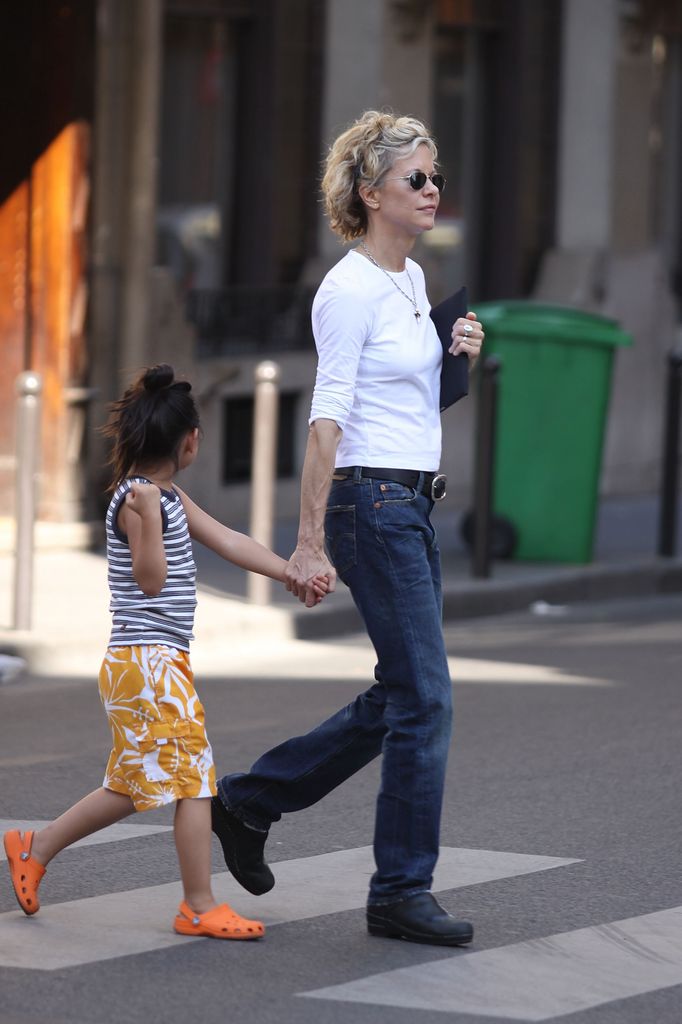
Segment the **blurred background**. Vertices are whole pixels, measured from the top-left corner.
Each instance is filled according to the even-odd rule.
[[[529,298],[613,317],[635,341],[616,355],[600,485],[602,495],[650,494],[658,486],[666,354],[678,339],[682,314],[682,4],[677,0],[26,0],[2,9],[0,85],[4,126],[0,178],[0,514],[4,544],[10,544],[15,481],[15,378],[29,367],[42,375],[44,387],[40,448],[39,541],[86,547],[97,536],[103,508],[105,446],[96,432],[111,401],[141,365],[169,360],[192,381],[200,398],[205,441],[187,487],[217,517],[237,523],[248,516],[254,369],[266,357],[282,368],[276,516],[295,520],[315,361],[308,311],[323,274],[343,253],[321,215],[319,172],[329,142],[366,108],[385,107],[425,119],[435,133],[447,182],[436,229],[421,241],[414,257],[424,265],[432,304],[467,283],[471,302]],[[446,414],[443,470],[450,476],[450,515],[471,503],[474,402],[464,402]]]

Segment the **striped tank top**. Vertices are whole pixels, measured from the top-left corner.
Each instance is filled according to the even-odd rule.
[[[167,565],[167,576],[161,592],[155,596],[146,595],[139,587],[133,575],[131,554],[126,535],[121,530],[118,523],[118,513],[132,482],[150,483],[145,477],[135,476],[123,481],[115,490],[106,513],[106,532],[109,588],[111,596],[110,608],[113,619],[109,647],[155,644],[166,645],[189,652],[196,604],[196,569],[185,511],[179,496],[175,491],[161,490],[161,508],[164,546]]]

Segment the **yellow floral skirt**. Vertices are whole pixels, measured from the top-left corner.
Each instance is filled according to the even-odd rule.
[[[99,691],[112,731],[114,745],[107,764],[103,787],[130,796],[137,811],[152,809],[180,799],[210,797],[216,794],[215,773],[211,748],[205,730],[204,710],[194,689],[193,676],[187,652],[160,645],[108,648],[99,673]]]

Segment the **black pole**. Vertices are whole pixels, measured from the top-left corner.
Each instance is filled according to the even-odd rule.
[[[475,478],[474,485],[474,506],[472,576],[478,578],[490,577],[493,504],[493,478],[496,432],[498,385],[498,376],[501,366],[501,360],[495,356],[488,356],[482,361],[477,423]]]
[[[676,553],[677,514],[679,467],[681,392],[682,394],[682,351],[673,351],[668,354],[668,365],[664,430],[664,443],[660,503],[658,554],[664,557],[674,557]]]

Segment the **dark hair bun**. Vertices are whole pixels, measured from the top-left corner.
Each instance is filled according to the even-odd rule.
[[[155,392],[172,385],[174,381],[174,368],[168,364],[159,364],[148,369],[143,376],[143,384],[145,389],[151,392]]]

